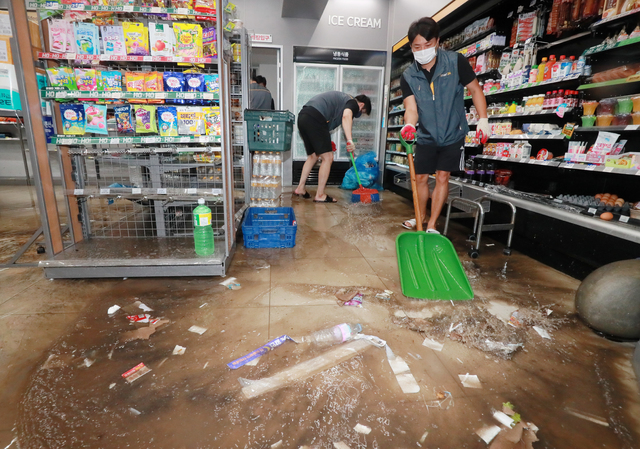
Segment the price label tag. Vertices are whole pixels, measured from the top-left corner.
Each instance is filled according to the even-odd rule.
[[[588,171],[595,171],[596,167],[595,165],[590,165],[588,166],[587,166],[585,170]]]
[[[195,99],[196,97],[196,93],[191,92],[187,92],[185,95],[185,98],[188,99]]]
[[[45,4],[45,9],[54,10],[60,9],[59,8],[60,5],[57,3],[49,2]]]
[[[84,195],[84,189],[74,189],[73,193],[75,196],[79,196]]]
[[[155,93],[155,98],[158,99],[162,99],[166,98],[166,93],[162,92],[160,93]]]
[[[180,137],[179,142],[182,143],[186,143],[191,142],[191,138],[189,137]]]
[[[635,176],[640,176],[640,170],[638,170],[635,174]]]
[[[142,140],[142,142],[148,144],[155,143],[155,138],[153,137],[144,137]]]
[[[76,53],[67,53],[66,55],[67,59],[71,60],[75,60],[76,58]]]
[[[142,60],[146,62],[150,62],[154,59],[153,58],[152,56],[143,56],[143,59]]]
[[[609,173],[613,172],[614,168],[615,167],[607,167],[605,168],[604,168],[603,172]]]
[[[108,188],[101,188],[100,190],[100,194],[102,195],[106,195],[110,194],[110,189]]]
[[[510,158],[506,157],[500,157],[500,160],[502,161],[506,161]]]
[[[468,181],[468,179],[463,179],[462,181],[463,183],[467,183]]]
[[[121,92],[113,92],[112,94],[112,98],[117,99],[121,99],[123,97],[123,93]]]
[[[201,143],[205,143],[209,141],[209,140],[208,136],[200,136],[198,139],[199,142]]]
[[[528,6],[533,7],[535,5],[537,0],[531,0],[530,5]]]
[[[560,203],[560,204],[564,202],[563,201],[559,199],[555,198],[557,199],[553,199],[553,202]]]
[[[151,8],[151,13],[159,13],[161,12],[161,8],[159,7],[151,7],[150,10]],[[535,0],[534,1],[535,3]]]
[[[111,138],[109,142],[109,144],[118,144],[120,143],[120,139],[118,138]]]
[[[514,13],[512,12],[514,11],[512,11],[508,13],[507,18],[512,18]]]
[[[588,213],[592,214],[596,214],[597,212],[598,211],[594,208],[589,208],[588,211]]]
[[[535,164],[537,161],[534,159],[529,159],[528,163],[531,164]]]
[[[472,180],[472,185],[477,185],[477,181],[476,180]]]
[[[623,223],[628,223],[629,221],[630,216],[629,218],[629,216],[621,215],[619,219],[619,221]]]
[[[185,15],[189,14],[189,9],[185,8],[177,8],[176,10],[177,14]]]
[[[629,131],[638,130],[640,126],[640,125],[628,125],[625,127],[625,131]]]
[[[484,187],[485,184],[482,182],[480,182],[479,185],[480,187]]]
[[[204,99],[213,100],[214,98],[214,94],[212,93],[203,93],[203,97]]]
[[[222,193],[222,189],[212,189],[211,192],[214,195],[221,195]]]
[[[134,8],[133,6],[124,6],[123,11],[128,12],[133,12]]]
[[[142,193],[142,189],[140,188],[132,188],[132,192],[130,193],[135,194],[140,194]]]
[[[166,195],[167,193],[167,189],[165,188],[158,188],[157,190],[157,194],[162,195]]]
[[[193,188],[187,188],[189,189],[185,189],[185,193],[188,194],[195,194],[197,193],[197,189]]]

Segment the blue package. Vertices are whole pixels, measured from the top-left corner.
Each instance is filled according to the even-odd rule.
[[[185,84],[187,92],[205,92],[206,88],[204,75],[199,73],[185,73]],[[187,104],[198,105],[202,105],[204,104],[203,100],[187,100]]]
[[[204,75],[206,91],[209,92],[214,93],[214,98],[219,98],[219,74],[206,74]]]
[[[185,92],[185,77],[183,73],[179,72],[164,72],[163,75],[164,87],[166,92]],[[167,100],[166,103],[179,104],[185,104],[185,100]]]

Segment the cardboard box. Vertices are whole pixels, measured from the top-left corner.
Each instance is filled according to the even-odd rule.
[[[640,153],[636,152],[632,152],[619,155],[611,155],[607,156],[605,162],[605,166],[608,167],[630,169],[640,169]]]

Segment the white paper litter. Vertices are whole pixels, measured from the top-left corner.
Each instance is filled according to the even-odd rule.
[[[414,377],[411,373],[407,373],[396,375],[396,379],[404,394],[414,394],[420,392],[420,387]]]
[[[425,442],[427,437],[429,433],[428,431],[425,431],[423,435],[421,437],[419,441],[420,443],[424,443]]]
[[[138,306],[142,311],[147,312],[153,311],[154,310],[147,306],[143,303],[139,301],[137,301],[134,304]]]
[[[207,331],[207,329],[199,326],[193,325],[187,330],[190,332],[196,333],[200,335],[201,335]]]
[[[502,424],[510,428],[511,428],[514,422],[514,420],[510,417],[504,413],[500,411],[496,411],[493,415],[494,418]]]
[[[114,306],[109,307],[108,311],[108,315],[112,315],[116,313],[121,307],[117,305],[112,305]]]
[[[486,444],[489,444],[502,429],[496,425],[491,426],[487,426],[480,429],[475,432]]]
[[[533,329],[543,338],[547,339],[551,339],[551,337],[550,335],[545,329],[538,326],[533,326]]]
[[[388,345],[386,345],[385,349],[390,366],[397,379],[399,385],[403,392],[403,393],[408,394],[418,393],[420,391],[420,387],[411,373],[408,365],[402,358],[395,355]]]
[[[175,355],[183,355],[186,351],[186,347],[183,347],[179,345],[176,345],[174,349],[172,354]]]
[[[463,386],[467,388],[473,388],[482,389],[482,385],[477,375],[471,375],[467,373],[468,374],[461,374],[460,373],[459,378]]]
[[[346,444],[343,442],[335,442],[333,443],[334,449],[350,449],[350,447]]]
[[[362,425],[358,423],[354,428],[355,431],[359,433],[361,433],[367,435],[371,432],[371,428],[367,426]]]
[[[283,446],[283,442],[284,441],[280,440],[279,441],[271,445],[271,449],[277,449],[282,447]]]
[[[112,382],[109,386],[109,389],[113,389],[116,385],[115,381],[113,384]]]
[[[231,277],[220,283],[220,285],[222,285],[230,289],[236,290],[241,288],[241,287],[240,283],[238,283],[236,278],[235,277]]]
[[[94,362],[95,364],[95,360],[90,360],[92,359],[85,358],[83,361],[83,366],[87,367],[87,368],[91,366]]]
[[[443,347],[443,343],[440,343],[430,338],[425,338],[425,339],[422,344],[424,346],[436,351],[442,351]]]
[[[409,366],[407,364],[401,357],[396,357],[392,359],[389,359],[389,363],[391,367],[394,374],[401,374],[405,373],[410,372]]]
[[[261,356],[254,359],[249,362],[245,363],[245,366],[257,366],[258,363],[261,357]]]

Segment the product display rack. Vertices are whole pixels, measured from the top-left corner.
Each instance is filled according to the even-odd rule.
[[[498,169],[512,170],[511,184],[517,191],[556,196],[563,194],[585,195],[611,192],[631,201],[637,201],[637,182],[640,170],[567,162],[563,158],[572,140],[587,141],[591,146],[600,131],[618,132],[627,143],[624,151],[636,151],[640,142],[640,134],[636,125],[585,128],[580,126],[581,106],[556,114],[556,110],[490,115],[489,123],[511,119],[514,123],[513,128],[520,128],[523,123],[556,123],[561,129],[567,122],[576,125],[571,139],[560,136],[526,134],[510,135],[492,135],[489,143],[527,140],[532,146],[532,156],[544,148],[553,154],[554,159],[543,161],[500,156],[482,155],[483,146],[471,143],[464,144],[467,156],[476,155],[477,160],[491,162]],[[621,223],[617,214],[613,223],[590,217],[587,221],[575,211],[562,211],[562,217],[549,207],[529,207],[531,199],[523,196],[513,203],[518,207],[519,220],[531,220],[527,230],[521,225],[517,239],[522,249],[540,260],[577,277],[582,277],[598,266],[625,257],[632,257],[640,242],[640,223],[623,214]],[[640,51],[640,45],[634,41],[597,52],[585,51],[598,45],[609,35],[620,31],[624,25],[630,34],[637,24],[640,10],[609,19],[586,21],[558,36],[545,35],[531,40],[535,45],[537,62],[551,54],[580,56],[583,52],[594,73],[637,61]],[[521,101],[524,96],[543,94],[551,90],[567,89],[579,91],[581,100],[626,96],[640,93],[640,76],[636,75],[625,79],[594,83],[590,76],[577,74],[563,78],[496,90],[485,94],[487,103]],[[454,14],[438,18],[441,28],[441,42],[454,35],[476,20],[489,16],[495,19],[495,26],[484,35],[496,32],[507,36],[507,52],[513,19],[521,9],[543,4],[550,8],[552,2],[541,2],[492,0],[485,2],[471,0],[457,9]],[[405,155],[394,135],[388,135],[384,180],[386,187],[408,198],[411,194]],[[392,68],[391,86],[412,58],[406,37],[393,47]],[[551,237],[551,247],[542,248],[532,224],[548,227],[548,233],[561,229],[572,234],[572,238]],[[568,241],[579,235],[592,240],[596,237],[607,244],[577,249],[568,247]],[[403,125],[392,122],[393,117],[403,113],[394,102],[388,102],[389,131],[396,134]],[[460,195],[467,197],[482,196],[469,191],[473,180],[460,177],[456,185],[463,185]],[[493,77],[499,80],[501,75],[494,69],[476,75],[482,81]],[[481,34],[451,49],[458,50],[483,38]],[[604,255],[595,251],[605,247],[619,249],[619,253]],[[472,105],[471,97],[465,97],[466,108]],[[477,122],[472,121],[468,123],[473,131]],[[572,217],[579,229],[572,229]],[[472,187],[478,191],[478,181]],[[562,220],[564,224],[560,225],[555,220]],[[492,193],[490,189],[481,193]]]
[[[146,24],[149,19],[144,14],[178,14],[190,17],[175,22],[188,23],[200,19],[207,20],[199,23],[217,27],[217,58],[180,58],[176,57],[83,55],[40,52],[37,57],[47,66],[54,67],[59,63],[79,67],[98,63],[125,71],[184,70],[183,64],[197,64],[201,72],[219,74],[219,94],[194,92],[80,92],[51,88],[41,89],[43,99],[58,101],[127,100],[197,100],[203,105],[220,105],[220,135],[183,135],[166,137],[157,135],[117,135],[113,118],[106,121],[109,135],[96,137],[57,135],[50,140],[60,157],[71,241],[47,248],[48,259],[39,263],[49,278],[224,275],[235,250],[235,237],[244,209],[246,193],[243,176],[243,146],[233,147],[231,120],[233,57],[229,40],[232,35],[222,29],[234,19],[226,9],[228,1],[219,1],[216,16],[175,8],[119,7],[100,7],[61,5],[57,8],[46,2],[28,5],[42,11],[59,9],[125,13]],[[194,247],[192,212],[199,198],[204,198],[211,210],[215,241],[215,253],[205,257],[196,256]],[[55,106],[55,122],[61,130],[59,108]],[[247,33],[242,28],[235,33]]]

